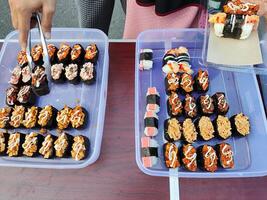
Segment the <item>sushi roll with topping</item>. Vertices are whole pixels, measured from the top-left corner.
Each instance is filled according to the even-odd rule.
[[[215,109],[214,104],[213,98],[212,98],[208,95],[202,95],[198,97],[199,110],[200,114],[204,115],[209,116],[213,114],[214,114]]]
[[[22,147],[22,145],[24,141],[25,137],[25,135],[18,132],[10,134],[8,141],[7,154],[10,157],[17,157],[21,155],[23,150]]]
[[[89,149],[89,139],[81,135],[80,135],[73,137],[73,142],[72,146],[71,155],[72,158],[77,161],[85,159],[87,157]]]
[[[31,50],[31,53],[32,59],[35,65],[42,65],[43,63],[43,49],[41,44],[39,44],[35,45]]]
[[[21,67],[23,67],[27,65],[28,63],[26,52],[26,51],[21,50],[18,54],[17,59],[18,65]]]
[[[56,119],[57,123],[57,125],[58,129],[63,130],[63,129],[67,129],[69,127],[71,114],[72,113],[72,109],[65,105],[63,109],[59,111],[58,111]]]
[[[207,92],[209,88],[209,75],[207,70],[205,70],[199,69],[198,73],[196,74],[194,79],[195,79],[196,90],[199,92]]]
[[[28,65],[24,67],[21,72],[22,78],[22,84],[25,85],[30,85],[31,83],[32,73],[30,68]]]
[[[260,6],[258,4],[254,3],[248,3],[243,2],[240,0],[229,0],[223,7],[224,12],[228,14],[232,14],[247,15],[256,15],[260,8]]]
[[[1,108],[0,111],[0,128],[3,129],[9,128],[9,122],[11,117],[12,109],[9,107],[3,107],[5,108]]]
[[[146,98],[146,104],[147,102],[146,109],[148,111],[153,111],[157,113],[160,111],[160,96],[156,88],[157,87],[151,87],[147,89]]]
[[[163,65],[162,70],[163,72],[167,74],[170,73],[182,73],[193,74],[193,69],[192,71],[191,66],[185,63],[178,63],[175,61],[169,61],[167,64]]]
[[[230,120],[226,117],[221,115],[217,115],[219,116],[214,120],[214,125],[216,134],[221,138],[224,139],[228,139],[232,134],[232,130]]]
[[[152,139],[149,137],[142,137],[141,140],[142,156],[142,160],[144,167],[148,168],[152,167],[156,165],[158,161],[158,146],[159,146],[156,140]]]
[[[173,117],[177,117],[182,115],[183,111],[183,107],[182,102],[179,97],[177,93],[172,92],[168,99],[167,104],[167,108],[169,116]]]
[[[51,77],[53,81],[59,83],[64,82],[65,78],[64,73],[65,75],[65,69],[63,64],[61,63],[57,64],[55,64],[51,66]]]
[[[156,136],[158,133],[158,117],[156,113],[152,111],[149,111],[145,113],[144,120],[144,127],[145,125],[144,134],[147,136]]]
[[[178,92],[179,88],[180,77],[179,74],[175,73],[171,73],[167,74],[167,75],[165,79],[165,89],[167,94],[171,94],[171,92]]]
[[[28,157],[36,157],[38,155],[38,151],[42,144],[44,138],[43,137],[43,136],[35,132],[31,132],[31,133],[26,135],[24,143],[22,145],[23,151],[23,155],[27,156]]]
[[[165,120],[164,125],[164,137],[168,142],[172,142],[177,141],[181,138],[182,134],[182,128],[178,119],[174,118],[170,118],[170,119]]]
[[[180,80],[180,88],[181,90],[184,94],[193,92],[194,88],[194,82],[193,78],[190,74],[184,73],[183,73]]]
[[[177,53],[176,62],[180,64],[190,65],[189,64],[190,60],[190,56],[187,48],[185,47],[181,47],[183,46],[179,47],[177,50]]]
[[[73,138],[72,136],[64,132],[59,135],[59,137],[55,140],[54,145],[55,153],[56,157],[62,158],[66,158],[70,156],[71,149]]]
[[[198,150],[198,158],[199,166],[204,170],[208,172],[213,172],[217,171],[218,167],[218,157],[217,157],[215,149],[211,146],[205,144],[205,145],[199,147]]]
[[[192,118],[192,119],[197,117],[198,112],[195,98],[192,96],[188,94],[187,93],[184,101],[184,111],[185,117]]]
[[[172,49],[168,50],[165,54],[163,58],[163,65],[165,65],[170,62],[176,62],[176,53],[175,49]]]
[[[76,64],[69,64],[65,69],[65,76],[68,81],[73,84],[78,84],[80,80],[79,73],[79,66]]]
[[[141,49],[140,53],[139,62],[139,69],[142,70],[147,70],[152,69],[153,65],[153,50],[151,49]]]
[[[229,110],[229,105],[227,101],[224,93],[222,92],[219,92],[215,93],[212,97],[214,101],[215,107],[218,114],[223,115],[227,114],[227,113]]]
[[[52,106],[50,105],[48,105],[46,106],[40,110],[38,117],[38,125],[43,128],[51,128],[56,124],[56,120],[57,110]]]
[[[55,45],[51,44],[48,44],[47,47],[48,53],[50,60],[51,64],[55,64],[57,61],[57,53],[58,49]]]
[[[39,109],[38,107],[33,106],[29,108],[28,109],[25,113],[25,117],[23,121],[23,124],[25,128],[30,129],[36,127],[38,115]]]
[[[214,131],[215,133],[214,127],[212,123],[210,118],[205,116],[203,116],[198,120],[197,125],[199,136],[201,136],[201,137],[204,141],[208,141],[212,139],[213,137],[214,139]]]
[[[13,70],[11,74],[11,77],[8,83],[13,84],[11,85],[19,86],[21,82],[21,78],[22,70],[20,66],[16,66]]]
[[[9,134],[6,132],[0,131],[0,154],[1,156],[6,155],[6,153],[8,145]]]
[[[25,108],[22,106],[18,106],[16,105],[13,110],[11,116],[9,123],[11,127],[15,128],[19,128],[22,124],[23,126],[23,121],[25,112]]]
[[[187,145],[183,145],[181,151],[181,160],[183,165],[188,171],[192,171],[193,172],[197,171],[197,151],[195,147],[190,144],[185,144]]]
[[[39,153],[44,157],[42,158],[49,159],[54,157],[54,142],[56,138],[56,137],[50,134],[49,133],[46,137],[45,135],[44,142],[43,140],[40,150],[39,148]]]
[[[23,105],[27,106],[29,105],[33,105],[35,102],[35,95],[33,94],[31,86],[27,85],[23,86],[22,86],[19,91],[17,95],[17,102],[18,102]]]
[[[42,96],[48,94],[50,92],[48,84],[47,75],[45,73],[45,68],[41,66],[37,66],[34,70],[33,74],[32,75],[32,85],[34,93],[38,96]]]
[[[86,47],[85,54],[84,58],[85,62],[90,62],[94,64],[96,64],[97,60],[98,60],[99,52],[99,51],[96,44],[93,43],[91,44]]]
[[[12,86],[6,90],[6,104],[9,106],[15,106],[13,105],[17,104],[17,95],[19,91],[17,87],[16,86]]]
[[[195,126],[192,120],[193,119],[188,118],[186,119],[185,119],[182,125],[182,129],[183,137],[184,140],[189,143],[193,143],[197,140],[197,136],[198,134],[196,130]]]
[[[93,63],[89,62],[88,62],[84,64],[83,65],[80,71],[80,77],[83,82],[87,84],[91,84],[95,82],[96,80],[96,70]]]
[[[71,55],[71,48],[68,44],[62,43],[60,46],[60,47],[57,53],[57,59],[58,63],[64,63],[62,64],[66,65],[70,63]]]
[[[233,153],[232,148],[228,143],[220,143],[222,144],[217,144],[215,147],[219,160],[219,164],[225,169],[234,168],[234,157]]]
[[[247,136],[250,132],[250,124],[248,116],[247,116],[242,113],[240,113],[235,115],[230,118],[232,129],[234,133],[240,136]]]
[[[79,105],[78,105],[74,108],[73,108],[70,114],[70,122],[72,126],[72,128],[76,128],[77,129],[85,127],[87,118],[87,113],[85,109]]]
[[[71,62],[75,64],[81,65],[84,59],[85,50],[83,48],[80,44],[76,44],[72,47],[71,54]]]
[[[180,164],[178,154],[179,156],[178,151],[178,147],[173,143],[165,143],[163,146],[164,158],[166,167],[169,168],[175,168],[180,167]]]

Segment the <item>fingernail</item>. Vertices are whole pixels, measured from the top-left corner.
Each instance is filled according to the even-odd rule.
[[[49,32],[45,32],[44,35],[46,39],[50,39],[51,37],[51,33]]]

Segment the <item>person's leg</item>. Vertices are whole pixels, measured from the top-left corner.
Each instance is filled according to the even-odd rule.
[[[109,27],[113,11],[114,5],[114,0],[76,0],[76,1],[78,8],[79,19],[80,27],[92,28],[96,28],[100,29],[106,33],[107,35],[108,33]]]

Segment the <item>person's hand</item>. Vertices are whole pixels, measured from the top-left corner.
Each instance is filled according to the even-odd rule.
[[[41,23],[44,34],[46,38],[50,38],[51,36],[52,19],[56,8],[56,0],[9,0],[12,21],[13,27],[19,31],[19,40],[22,50],[26,49],[28,33],[29,29],[30,31],[32,13],[37,12],[41,12],[42,14],[42,18]]]

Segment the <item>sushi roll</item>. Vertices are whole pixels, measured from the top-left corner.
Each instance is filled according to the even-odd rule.
[[[183,111],[183,107],[182,102],[179,97],[177,93],[172,92],[167,101],[167,108],[169,116],[173,117],[177,117],[182,115]]]
[[[23,152],[22,145],[24,143],[25,135],[21,133],[17,132],[14,133],[10,134],[9,137],[8,141],[7,152],[6,152],[9,157],[17,157],[22,155],[22,150]]]
[[[85,54],[84,58],[85,62],[90,62],[94,64],[96,64],[97,60],[98,60],[99,52],[99,51],[96,44],[92,43],[93,44],[90,44],[86,47]]]
[[[167,94],[171,94],[171,92],[178,92],[179,88],[180,77],[179,74],[175,73],[171,73],[167,74],[167,75],[165,79],[165,89]]]
[[[184,73],[183,73],[180,80],[180,89],[183,94],[184,92],[184,94],[193,92],[194,88],[194,82],[193,78],[190,74]]]
[[[79,105],[76,106],[76,107],[71,110],[70,117],[70,122],[72,126],[72,128],[78,129],[83,128],[86,126],[87,116],[87,112],[84,108]]]
[[[204,115],[209,116],[213,114],[214,114],[215,108],[213,98],[212,98],[208,95],[201,95],[200,97],[199,95],[198,101],[199,107],[198,111],[199,109],[200,114]]]
[[[59,111],[58,111],[56,119],[57,123],[57,125],[58,129],[63,130],[63,129],[67,129],[69,127],[71,114],[72,113],[72,109],[65,105],[63,109]]]
[[[177,54],[176,52],[177,56],[176,59],[175,59],[178,64],[182,64],[191,66],[189,64],[190,60],[190,56],[187,48],[185,47],[181,47],[183,46],[179,47],[177,50]]]
[[[24,67],[21,72],[21,78],[22,76],[21,80],[23,85],[30,85],[31,83],[32,73],[30,68],[28,65]]]
[[[187,145],[183,145],[181,151],[181,160],[183,165],[188,171],[192,171],[193,172],[197,171],[197,151],[195,147],[190,144],[185,144]]]
[[[250,124],[248,116],[247,116],[242,113],[238,113],[240,114],[237,114],[231,117],[230,119],[233,132],[234,133],[240,136],[247,136],[250,132]]]
[[[163,65],[167,65],[165,64],[172,62],[176,62],[176,49],[172,49],[168,50],[165,54],[163,58]]]
[[[178,119],[174,118],[170,118],[170,119],[165,120],[164,125],[164,137],[168,142],[172,142],[177,141],[181,138],[182,134],[182,128],[180,123]]]
[[[142,160],[144,167],[148,168],[152,167],[156,165],[158,161],[158,146],[159,146],[156,140],[152,139],[149,137],[142,137],[141,140],[142,156]]]
[[[166,143],[163,145],[163,149],[165,164],[167,168],[175,168],[180,167],[178,148],[174,143]]]
[[[76,64],[69,64],[65,69],[65,76],[68,81],[73,84],[78,84],[80,80],[79,73],[79,66]]]
[[[42,65],[43,63],[43,49],[41,44],[37,44],[31,49],[31,53],[32,59],[35,65]]]
[[[74,138],[70,135],[64,132],[62,133],[61,133],[55,141],[54,143],[55,155],[56,157],[61,158],[66,158],[70,156],[71,154],[71,150],[73,139]]]
[[[50,60],[51,65],[55,64],[57,61],[57,56],[58,48],[56,46],[52,44],[48,44],[47,47],[48,53]]]
[[[51,75],[52,81],[56,82],[57,83],[61,83],[65,81],[65,75],[64,77],[65,71],[65,69],[63,64],[61,63],[57,64],[55,64],[51,66]]]
[[[23,105],[27,106],[32,105],[35,103],[35,96],[32,90],[31,86],[27,85],[23,86],[22,86],[19,91],[17,95],[17,102],[18,102]]]
[[[71,54],[71,63],[81,65],[84,59],[85,51],[81,45],[80,44],[76,44],[72,47]]]
[[[20,67],[24,67],[24,66],[28,65],[27,54],[26,56],[26,51],[21,50],[18,54],[17,59],[18,64]]]
[[[39,150],[39,154],[41,154],[45,159],[49,159],[54,157],[54,142],[56,139],[56,137],[50,134],[49,133],[46,137],[45,135],[44,141],[43,141],[40,149]]]
[[[21,76],[22,78],[21,74],[22,76],[22,70],[20,66],[16,66],[13,70],[11,74],[11,77],[8,83],[9,83],[15,86],[20,86],[21,82]]]
[[[23,122],[25,111],[26,110],[22,105],[18,106],[16,105],[13,110],[11,116],[9,123],[10,126],[14,128],[18,128],[22,126],[23,124]]]
[[[197,117],[198,112],[195,98],[192,96],[188,94],[186,94],[186,96],[184,100],[184,106],[183,104],[184,109],[184,113],[185,117],[189,118],[193,118],[192,119]]]
[[[25,118],[24,116],[23,124],[25,128],[30,129],[36,127],[37,123],[38,116],[39,110],[39,108],[34,106],[33,106],[29,108],[28,109],[25,113]]]
[[[208,172],[213,172],[217,171],[218,167],[218,157],[217,157],[215,149],[213,147],[206,144],[204,145],[199,147],[197,151],[198,153],[198,163],[200,167],[204,170]]]
[[[232,130],[230,120],[226,117],[221,115],[217,115],[219,116],[214,120],[214,124],[215,132],[220,138],[224,139],[228,139],[232,134]]]
[[[88,155],[89,149],[90,148],[89,139],[84,136],[80,135],[73,137],[73,142],[72,146],[71,155],[72,158],[77,161],[85,159]]]
[[[213,98],[216,110],[217,113],[221,115],[226,115],[229,110],[229,105],[227,101],[224,93],[222,92],[218,92],[216,93],[211,97]]]
[[[260,8],[259,4],[253,3],[247,3],[243,2],[240,0],[229,0],[223,7],[224,12],[228,14],[232,14],[247,15],[256,15]]]
[[[96,80],[96,70],[93,63],[89,62],[86,62],[81,68],[80,73],[79,75],[82,81],[87,84],[91,84],[95,82]]]
[[[204,141],[208,141],[212,139],[213,137],[214,139],[214,134],[215,132],[214,127],[212,123],[210,118],[205,116],[202,116],[197,122],[197,127],[199,135]]]
[[[6,104],[9,106],[15,106],[13,105],[17,104],[17,96],[19,91],[17,87],[16,86],[13,86],[9,87],[6,91]]]
[[[147,70],[152,69],[153,65],[153,50],[151,49],[141,49],[140,53],[139,62],[139,69],[142,70]]]
[[[146,110],[149,111],[153,111],[157,113],[160,111],[160,96],[156,88],[157,87],[151,87],[147,89],[146,98]]]
[[[46,106],[40,110],[38,117],[38,122],[37,120],[38,125],[42,128],[50,128],[54,127],[56,123],[56,119],[57,111],[53,106],[49,105]]]
[[[1,108],[0,111],[0,127],[1,129],[5,129],[9,128],[9,122],[11,117],[12,109],[9,107],[3,107],[5,108]]]
[[[63,63],[64,65],[68,65],[70,63],[71,55],[71,48],[68,44],[62,43],[60,46],[60,47],[57,53],[57,59],[58,63]]]
[[[45,68],[42,66],[37,66],[34,70],[32,76],[32,82],[33,92],[38,96],[42,96],[48,94],[50,92],[48,84],[47,75],[45,73]]]
[[[192,120],[193,119],[187,118],[183,121],[182,127],[183,139],[188,143],[194,143],[197,139],[198,134],[196,130],[196,128]]]
[[[144,134],[147,136],[156,136],[158,133],[158,117],[156,113],[152,111],[149,111],[145,113],[144,120],[144,127],[145,125]]]
[[[31,133],[26,135],[25,138],[24,143],[22,145],[23,151],[23,155],[27,156],[28,157],[36,157],[38,155],[38,151],[41,147],[42,143],[44,139],[45,138],[41,135],[35,132],[31,132]]]
[[[207,70],[205,70],[199,69],[197,74],[196,74],[194,78],[195,82],[196,90],[199,92],[203,92],[203,93],[208,91],[209,87],[209,75]]]
[[[225,169],[234,168],[234,157],[233,153],[232,148],[228,143],[220,143],[222,144],[217,144],[215,147],[217,153],[220,166],[224,168]]]
[[[9,134],[7,132],[1,131],[0,132],[0,156],[2,156],[6,155],[6,153],[8,145]]]

